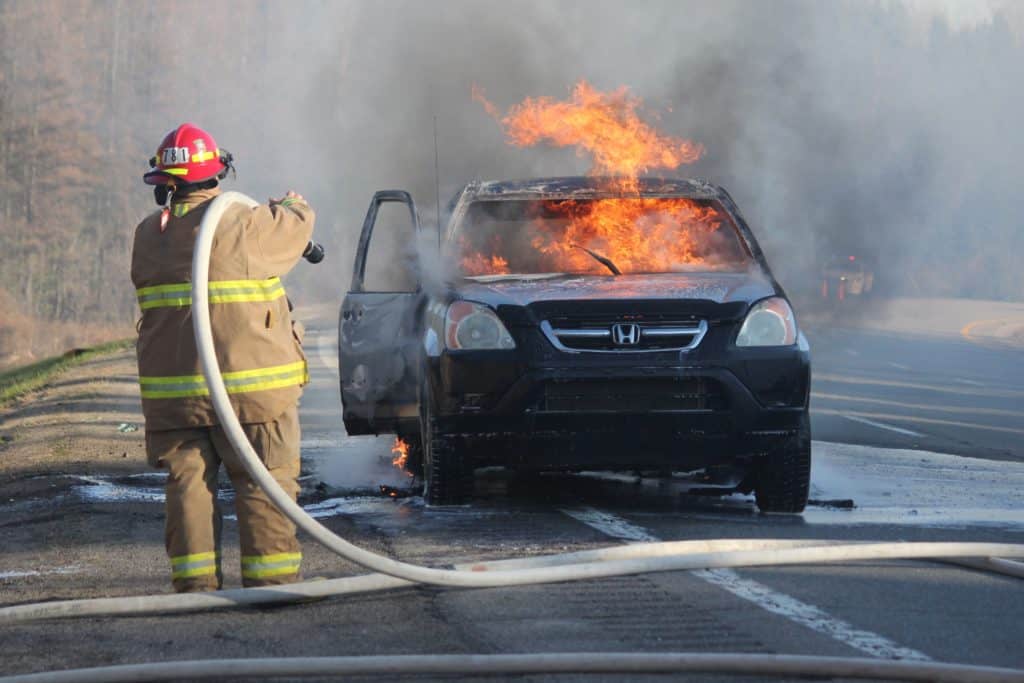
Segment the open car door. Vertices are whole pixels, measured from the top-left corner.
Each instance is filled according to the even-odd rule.
[[[387,190],[374,193],[363,225],[354,266],[351,287],[342,304],[339,323],[339,365],[344,424],[349,435],[399,432],[405,422],[406,430],[415,429],[418,418],[419,361],[422,350],[417,321],[421,311],[423,299],[413,264],[419,222],[413,198],[405,191]]]

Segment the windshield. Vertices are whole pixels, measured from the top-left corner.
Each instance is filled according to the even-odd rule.
[[[463,274],[468,277],[489,275],[563,273],[606,275],[701,271],[740,271],[746,269],[750,259],[735,226],[724,209],[714,201],[680,198],[617,197],[581,200],[514,200],[478,201],[471,204],[451,241]]]

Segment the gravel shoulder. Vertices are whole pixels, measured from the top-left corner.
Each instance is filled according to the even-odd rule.
[[[82,475],[123,475],[146,471],[141,407],[134,354],[126,350],[88,360],[65,371],[42,389],[25,395],[0,411],[0,502],[32,491],[34,478],[55,473]]]

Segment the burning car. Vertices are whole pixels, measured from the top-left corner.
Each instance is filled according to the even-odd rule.
[[[404,465],[423,476],[428,503],[456,505],[469,497],[475,469],[496,465],[522,471],[646,470],[700,472],[724,492],[752,492],[762,512],[800,512],[807,501],[811,455],[808,411],[810,352],[786,295],[773,276],[757,241],[726,190],[695,180],[587,176],[507,182],[473,182],[457,193],[441,243],[453,270],[443,287],[414,286],[406,291],[368,291],[365,284],[366,260],[382,204],[405,204],[412,229],[419,229],[415,205],[409,193],[385,190],[374,195],[362,229],[351,287],[342,305],[339,324],[340,379],[346,430],[351,434],[394,433],[410,445]]]

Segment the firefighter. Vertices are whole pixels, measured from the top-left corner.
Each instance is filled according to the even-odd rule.
[[[144,176],[162,209],[145,218],[135,229],[131,273],[141,311],[137,352],[148,463],[167,472],[165,545],[170,559],[173,588],[179,592],[215,590],[222,587],[221,554],[221,515],[217,499],[218,473],[222,462],[233,485],[240,534],[242,583],[249,587],[297,582],[300,574],[301,553],[293,524],[275,507],[245,471],[218,422],[198,360],[191,319],[191,260],[199,224],[229,170],[234,172],[232,156],[205,131],[187,122],[166,134]],[[300,430],[296,403],[308,379],[306,360],[301,345],[301,328],[293,324],[281,279],[309,249],[315,214],[301,195],[289,191],[284,198],[250,209],[234,204],[220,221],[212,249],[209,290],[210,315],[220,366],[231,401],[252,445],[276,481],[295,498],[298,492]]]

